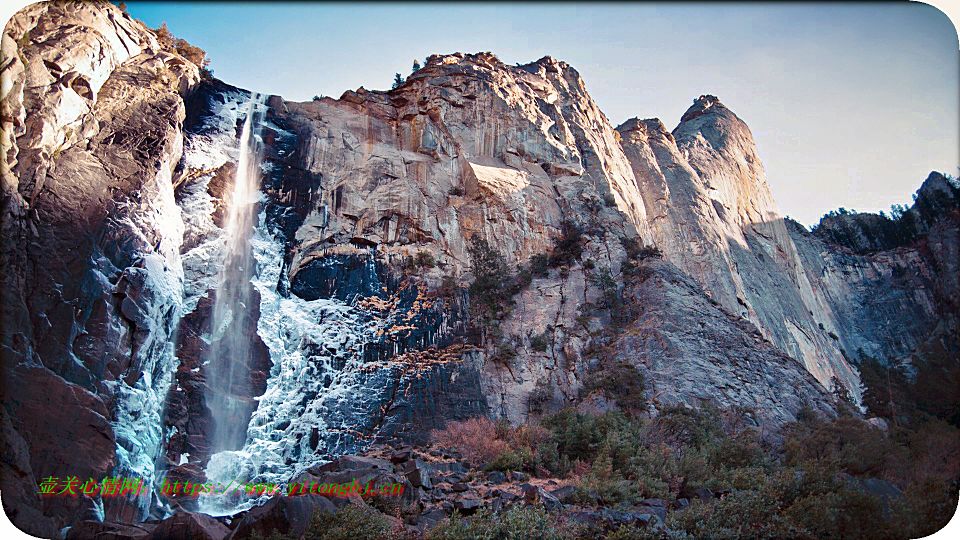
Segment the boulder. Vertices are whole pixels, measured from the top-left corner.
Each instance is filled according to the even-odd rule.
[[[326,464],[320,466],[317,470],[325,472],[331,472],[347,470],[369,470],[374,469],[389,472],[393,472],[393,466],[389,461],[369,457],[354,455],[344,455]]]
[[[496,484],[500,484],[506,482],[506,475],[502,472],[498,471],[494,471],[487,474],[487,480],[492,483]]]
[[[431,474],[431,467],[421,460],[417,459],[413,459],[404,464],[403,473],[413,487],[417,488],[432,489]]]
[[[464,515],[471,515],[481,508],[483,502],[478,499],[470,498],[465,498],[454,502],[454,508]]]
[[[222,523],[206,514],[185,512],[175,514],[156,525],[146,540],[223,540],[231,531]]]
[[[325,513],[331,513],[337,511],[332,501],[323,495],[307,495],[274,497],[262,506],[251,508],[242,518],[229,536],[230,540],[238,540],[251,537],[255,532],[266,537],[275,529],[281,533],[299,537],[306,529],[314,512],[318,510]]]
[[[71,527],[66,536],[66,540],[84,540],[94,538],[98,540],[145,540],[158,525],[142,523],[137,524],[93,521],[83,521]]]
[[[576,487],[571,485],[562,486],[549,492],[555,497],[562,502],[566,503],[571,501],[570,500],[576,492]]]

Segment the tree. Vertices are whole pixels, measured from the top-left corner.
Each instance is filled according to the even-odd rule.
[[[395,74],[395,79],[392,86],[393,89],[397,88],[404,83],[404,79],[399,72]]]
[[[513,291],[511,286],[513,275],[503,256],[478,235],[474,235],[467,249],[471,259],[471,271],[474,275],[474,279],[468,290],[470,296],[472,308],[478,315],[481,323],[485,326],[502,318],[511,307]]]
[[[412,72],[415,72],[422,68],[421,67],[421,66],[417,59],[414,59],[412,67]]]

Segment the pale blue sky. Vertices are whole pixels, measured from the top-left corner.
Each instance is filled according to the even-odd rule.
[[[808,225],[838,205],[863,211],[887,210],[892,203],[907,203],[931,169],[958,175],[960,139],[960,59],[957,32],[949,19],[937,9],[920,3],[886,4],[588,4],[432,3],[426,4],[240,3],[127,3],[130,14],[154,27],[165,21],[173,33],[206,50],[217,77],[237,86],[280,95],[290,100],[309,100],[316,94],[338,97],[348,88],[388,89],[396,71],[408,75],[413,59],[436,53],[491,51],[507,64],[531,62],[547,54],[575,66],[586,82],[588,90],[614,126],[633,116],[658,117],[672,130],[692,100],[704,93],[715,94],[752,128],[772,190],[783,212]]]

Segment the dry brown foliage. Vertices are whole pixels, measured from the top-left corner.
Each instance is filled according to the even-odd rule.
[[[508,441],[496,438],[497,430],[495,423],[485,417],[476,417],[460,422],[453,421],[447,423],[445,429],[431,431],[431,441],[444,447],[449,448],[455,447],[468,459],[488,462],[493,460],[503,451],[509,448]]]

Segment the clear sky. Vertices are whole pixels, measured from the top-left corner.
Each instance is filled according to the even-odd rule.
[[[635,3],[596,4],[436,3],[420,4],[248,3],[130,2],[127,11],[153,28],[165,21],[174,34],[207,51],[216,76],[233,85],[306,101],[317,95],[339,97],[347,88],[388,89],[396,72],[408,75],[413,61],[435,53],[491,51],[507,64],[530,62],[548,54],[573,66],[580,72],[590,93],[614,126],[631,117],[659,117],[671,130],[695,97],[707,93],[716,95],[751,127],[772,189],[783,213],[810,226],[829,210],[842,206],[863,211],[888,210],[891,203],[909,203],[912,194],[931,170],[960,175],[960,57],[957,32],[949,18],[935,8],[920,3],[886,4],[645,4]]]

